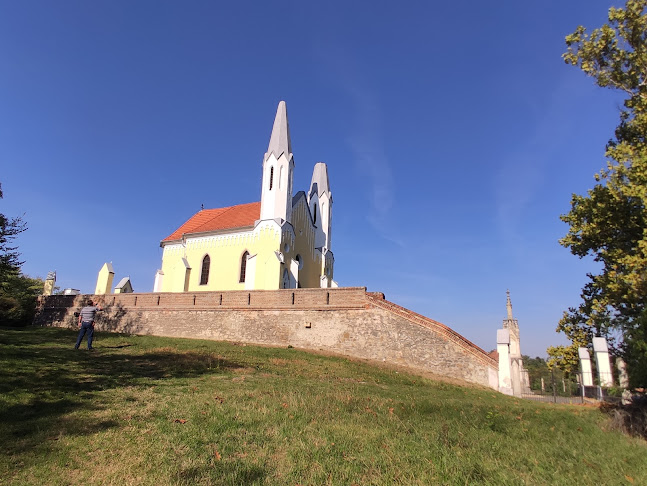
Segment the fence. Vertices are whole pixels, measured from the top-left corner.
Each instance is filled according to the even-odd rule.
[[[566,378],[562,376],[556,376],[554,370],[548,373],[539,373],[529,377],[529,385],[526,389],[522,391],[522,398],[538,401],[557,403],[584,403],[588,401],[604,401],[615,402],[620,400],[620,397],[610,396],[606,388],[599,386],[591,373],[579,373],[571,378]]]

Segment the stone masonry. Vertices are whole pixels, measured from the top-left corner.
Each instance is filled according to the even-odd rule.
[[[446,326],[385,300],[382,293],[367,293],[365,288],[301,289],[180,293],[133,293],[96,296],[105,308],[96,322],[97,330],[163,336],[208,339],[274,346],[287,346],[328,352],[403,366],[494,388],[498,387],[498,363],[481,349]],[[80,310],[86,296],[41,296],[35,325],[77,328],[74,313]]]

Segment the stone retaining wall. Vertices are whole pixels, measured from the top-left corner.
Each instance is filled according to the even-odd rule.
[[[395,364],[496,388],[498,365],[487,353],[444,325],[384,300],[383,294],[366,292],[366,288],[298,289],[297,290],[122,294],[96,296],[106,309],[98,316],[96,330],[176,337],[209,339],[275,346],[287,346],[324,351]],[[79,311],[86,296],[42,296],[35,324],[44,326],[77,327],[74,313]]]

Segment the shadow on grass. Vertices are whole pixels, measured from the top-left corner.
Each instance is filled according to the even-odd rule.
[[[73,349],[74,333],[66,329],[28,328],[0,329],[0,435],[10,439],[0,442],[0,451],[14,453],[41,446],[43,441],[63,433],[67,435],[83,435],[119,425],[110,421],[88,424],[81,420],[73,421],[66,415],[79,410],[95,410],[102,406],[96,399],[96,392],[130,386],[151,386],[160,380],[195,377],[200,375],[226,373],[243,365],[213,355],[207,352],[179,351],[169,348],[142,350],[132,344],[100,348],[94,352]]]

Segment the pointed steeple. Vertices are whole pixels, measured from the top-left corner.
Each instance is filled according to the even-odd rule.
[[[287,114],[287,110],[285,101],[280,101],[277,109],[269,144],[268,149],[265,155],[265,160],[273,153],[277,159],[284,153],[288,159],[292,153],[291,144]]]
[[[312,190],[315,185],[317,186],[318,195],[330,191],[329,186],[329,181],[327,168],[326,164],[322,162],[319,162],[315,164],[311,181],[311,186],[310,193],[312,193]]]
[[[291,222],[293,200],[292,192],[293,184],[294,159],[292,153],[286,105],[285,101],[280,101],[277,110],[267,151],[263,160],[263,174],[261,190],[261,220],[276,219]]]
[[[510,291],[508,290],[506,291],[507,297],[506,305],[507,311],[507,319],[509,320],[513,320],[512,307],[510,296]]]

